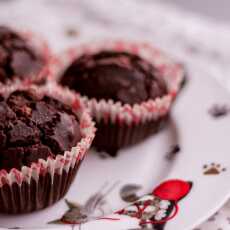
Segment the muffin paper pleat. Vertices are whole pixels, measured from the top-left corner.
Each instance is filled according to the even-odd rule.
[[[98,151],[107,151],[110,155],[115,156],[120,148],[122,148],[139,143],[140,142],[147,137],[158,132],[166,123],[168,119],[168,116],[166,116],[154,121],[142,123],[136,125],[134,124],[130,126],[130,125],[125,124],[119,125],[115,123],[110,122],[106,124],[102,121],[97,123],[97,127],[98,131],[93,142],[94,146],[96,147]]]
[[[94,124],[91,119],[80,98],[78,98],[69,91],[55,85],[51,84],[42,87],[30,86],[23,86],[19,84],[15,84],[9,87],[3,87],[0,92],[6,95],[17,89],[24,89],[31,88],[42,94],[45,94],[63,102],[71,106],[78,117],[80,122],[80,129],[82,137],[81,141],[69,151],[65,151],[63,155],[58,155],[54,158],[48,158],[47,160],[39,159],[37,163],[33,163],[30,167],[24,166],[20,170],[12,169],[9,173],[4,170],[0,170],[0,212],[9,213],[20,213],[29,212],[44,208],[54,203],[64,196],[68,190],[74,178],[85,155],[91,144],[95,134]]]

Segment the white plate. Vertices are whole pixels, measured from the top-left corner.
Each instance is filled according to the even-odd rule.
[[[78,175],[65,198],[79,203],[84,204],[89,197],[101,188],[106,181],[108,187],[116,183],[115,187],[105,198],[106,202],[104,210],[112,212],[128,204],[121,200],[119,190],[126,184],[137,184],[143,186],[137,193],[142,194],[151,192],[153,188],[161,182],[170,179],[177,178],[193,182],[193,186],[191,192],[179,203],[180,209],[178,215],[166,224],[165,230],[185,230],[193,228],[206,219],[218,209],[229,198],[230,192],[230,186],[228,182],[230,179],[230,157],[225,157],[229,155],[230,143],[229,139],[230,133],[230,123],[228,117],[224,117],[216,119],[211,116],[208,111],[215,103],[226,104],[230,101],[230,98],[226,91],[219,86],[217,82],[200,69],[194,69],[189,72],[192,77],[188,78],[186,86],[179,96],[173,109],[170,125],[165,129],[155,136],[149,138],[142,143],[125,150],[120,151],[118,157],[103,159],[93,152],[89,153],[82,166]],[[71,225],[55,225],[47,224],[48,222],[59,218],[64,214],[67,209],[66,203],[62,200],[53,206],[44,210],[30,214],[13,216],[0,215],[0,226],[4,228],[16,227],[35,228],[51,228],[72,229]],[[106,221],[98,220],[81,226],[81,229],[129,229],[137,226],[137,222],[128,217],[123,221]],[[170,147],[178,143],[182,151],[169,161],[167,157]],[[210,167],[216,167],[216,174],[203,174]],[[208,168],[202,168],[206,164]],[[220,164],[220,168],[215,166]],[[214,166],[210,165],[215,162]]]

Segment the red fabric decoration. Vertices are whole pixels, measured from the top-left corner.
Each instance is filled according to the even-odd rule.
[[[191,188],[191,184],[185,181],[177,179],[172,179],[174,180],[169,180],[164,182],[157,187],[157,188],[153,190],[153,195],[158,197],[163,200],[179,201],[181,199],[186,196],[189,192]]]

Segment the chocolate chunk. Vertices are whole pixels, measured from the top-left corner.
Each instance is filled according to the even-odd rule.
[[[9,171],[10,169],[15,168],[20,169],[24,164],[23,165],[24,152],[24,148],[22,147],[17,147],[11,148],[13,147],[9,147],[7,148],[3,148],[5,149],[1,150],[0,159],[0,169],[4,169]]]
[[[45,135],[45,139],[46,143],[52,143],[52,150],[57,153],[63,152],[66,149],[71,149],[74,145],[80,138],[80,133],[76,131],[80,129],[79,124],[74,122],[74,116],[63,113],[60,113],[60,118],[56,124],[56,126],[52,128],[52,132],[50,132],[50,128],[45,128],[44,130],[46,134],[51,134],[49,135]],[[70,128],[66,129],[66,126]]]
[[[35,107],[35,111],[34,109],[32,115],[32,120],[39,125],[40,125],[47,122],[51,122],[54,116],[56,111],[52,109],[52,107],[50,108],[48,104],[47,104],[43,101],[36,103]]]
[[[19,120],[20,121],[16,121],[12,128],[9,132],[9,144],[19,146],[27,145],[33,143],[37,143],[39,142],[39,138],[40,132],[35,126],[31,127],[30,127],[24,123]]]
[[[4,147],[6,143],[7,138],[3,130],[0,130],[0,147]]]
[[[32,161],[33,162],[37,162],[39,158],[40,159],[48,159],[46,158],[50,157],[54,158],[55,157],[55,153],[54,155],[51,150],[48,146],[41,144],[37,144],[35,145],[29,146],[25,148],[25,152],[24,165],[30,165]],[[30,153],[32,152],[33,154]]]

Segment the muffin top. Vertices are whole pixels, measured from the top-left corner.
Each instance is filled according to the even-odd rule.
[[[64,151],[69,150],[79,142],[81,138],[79,122],[78,119],[72,110],[61,102],[48,96],[38,96],[35,92],[30,90],[24,91],[18,91],[20,90],[12,92],[7,98],[0,96],[0,169],[4,169],[8,171],[13,168],[21,169],[22,166],[30,166],[32,162],[37,162],[39,158],[46,159],[49,157],[55,157],[55,155],[64,153]]]
[[[16,76],[17,77],[22,80],[31,75],[39,73],[39,72],[44,65],[44,61],[42,57],[36,53],[34,49],[27,43],[25,39],[15,32],[8,28],[0,25],[0,82],[4,83],[9,80],[13,80]]]
[[[103,99],[112,99],[115,101],[119,101],[123,104],[128,104],[132,105],[136,103],[140,103],[149,99],[154,99],[162,96],[167,93],[167,88],[165,83],[156,70],[151,64],[137,55],[125,52],[119,52],[107,50],[108,51],[102,51],[98,53],[90,55],[84,55],[73,61],[71,65],[66,70],[60,80],[61,84],[77,91],[82,95],[87,96],[90,98]]]

